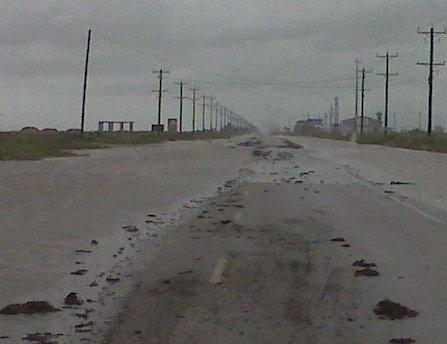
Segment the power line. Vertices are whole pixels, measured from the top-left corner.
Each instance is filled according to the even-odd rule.
[[[328,83],[342,81],[353,81],[355,78],[346,78],[344,79],[321,80],[298,82],[300,81],[278,82],[250,81],[242,81],[220,80],[208,80],[194,79],[193,82],[197,84],[210,84],[231,86],[250,87],[283,87],[292,88],[315,89],[352,89],[352,86],[326,85],[311,85],[311,83],[321,83],[325,82]]]

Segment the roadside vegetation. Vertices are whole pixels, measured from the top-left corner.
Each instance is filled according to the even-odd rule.
[[[301,136],[307,136],[316,137],[324,139],[339,140],[344,141],[348,141],[350,140],[350,136],[346,135],[343,135],[339,133],[321,132],[312,132],[314,133],[305,134],[301,134]]]
[[[357,137],[357,142],[361,144],[370,144],[383,145],[401,148],[432,151],[437,152],[447,153],[447,134],[443,133],[433,133],[430,138],[426,133],[420,132],[422,133],[388,133],[386,136],[382,133],[378,133],[364,134]]]
[[[382,132],[376,132],[359,135],[357,135],[356,140],[359,144],[366,144],[390,146],[392,147],[419,150],[423,150],[435,152],[447,153],[447,133],[433,133],[431,137],[425,132],[411,132],[401,133],[391,132],[386,135]],[[314,137],[326,139],[348,141],[352,138],[349,136],[339,134],[326,132],[308,132],[310,133],[290,134],[293,135],[297,135],[307,137]]]
[[[293,132],[289,133],[279,133],[283,135],[285,135],[284,134],[293,136],[314,137],[325,139],[336,140],[347,141],[351,140],[349,135],[343,135],[339,133],[335,133],[319,131],[308,131],[310,132],[296,133]]]
[[[46,133],[38,132],[30,133],[10,132],[0,133],[0,161],[5,160],[39,160],[45,158],[51,157],[78,156],[74,150],[110,148],[116,145],[123,145],[146,144],[160,143],[165,141],[210,139],[219,138],[227,138],[232,136],[233,132],[205,132],[166,134],[168,133],[160,134],[148,132],[137,132],[131,133],[121,132],[107,133],[87,132],[82,135],[78,132],[64,132]]]

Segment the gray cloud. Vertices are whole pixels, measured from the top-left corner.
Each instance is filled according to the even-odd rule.
[[[418,122],[418,112],[426,109],[427,70],[416,66],[416,60],[427,60],[428,45],[417,33],[417,26],[425,28],[432,22],[442,29],[447,23],[447,3],[442,0],[395,0],[391,1],[319,0],[248,0],[244,1],[190,0],[127,1],[107,0],[74,1],[62,0],[0,0],[0,113],[0,129],[15,129],[25,125],[33,125],[66,128],[78,125],[86,33],[90,27],[93,31],[91,71],[88,94],[88,127],[94,129],[99,119],[129,117],[137,121],[138,129],[147,128],[156,118],[156,101],[150,90],[157,87],[153,69],[161,67],[171,69],[165,84],[169,92],[165,99],[165,117],[177,115],[178,103],[174,98],[178,92],[175,82],[180,79],[195,80],[201,91],[214,96],[251,120],[264,125],[272,123],[283,124],[306,113],[326,112],[332,97],[340,96],[342,117],[351,116],[353,111],[354,59],[359,58],[376,72],[382,71],[383,63],[375,58],[376,52],[399,51],[400,57],[392,66],[401,75],[393,80],[391,109],[401,127],[415,127]],[[447,125],[447,101],[443,96],[447,90],[447,71],[441,68],[436,80],[435,123]],[[368,81],[367,113],[371,115],[383,108],[383,78],[370,74]],[[443,60],[447,54],[447,36],[436,46],[438,59]],[[186,104],[186,110],[189,117],[190,104]]]

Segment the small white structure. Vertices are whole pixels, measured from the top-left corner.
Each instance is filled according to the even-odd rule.
[[[357,118],[353,117],[340,122],[338,128],[339,133],[343,135],[351,135],[355,133],[360,133],[362,122],[361,116]],[[369,118],[371,117],[363,117],[363,133],[370,133],[379,131],[383,131],[382,122],[377,119]]]

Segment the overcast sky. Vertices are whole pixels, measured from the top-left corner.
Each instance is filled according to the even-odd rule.
[[[384,71],[384,62],[375,58],[376,53],[399,52],[399,59],[392,61],[392,71],[400,73],[391,83],[390,125],[395,115],[398,127],[410,128],[419,126],[419,110],[423,113],[422,125],[426,123],[428,68],[415,66],[417,61],[428,61],[429,43],[417,32],[418,26],[426,30],[432,22],[439,30],[447,26],[447,2],[443,0],[243,0],[171,0],[144,1],[86,0],[0,0],[0,130],[15,129],[25,126],[68,128],[79,127],[84,58],[87,32],[89,28],[93,30],[87,112],[87,129],[96,129],[98,120],[135,119],[137,129],[146,129],[157,119],[157,99],[150,91],[158,87],[153,69],[165,68],[170,71],[165,84],[168,91],[164,100],[163,118],[178,116],[178,87],[174,84],[181,79],[190,80],[206,94],[211,95],[249,120],[261,126],[284,125],[307,114],[327,112],[333,97],[339,96],[342,120],[354,114],[354,59],[359,58],[365,66],[374,70],[367,80],[366,114],[372,116],[383,109],[384,79],[374,73]],[[435,80],[435,124],[447,125],[447,68],[440,68]],[[441,41],[435,45],[437,60],[444,61],[447,55],[447,36],[441,36]],[[185,127],[189,129],[191,121],[191,105],[189,101],[185,106]]]

